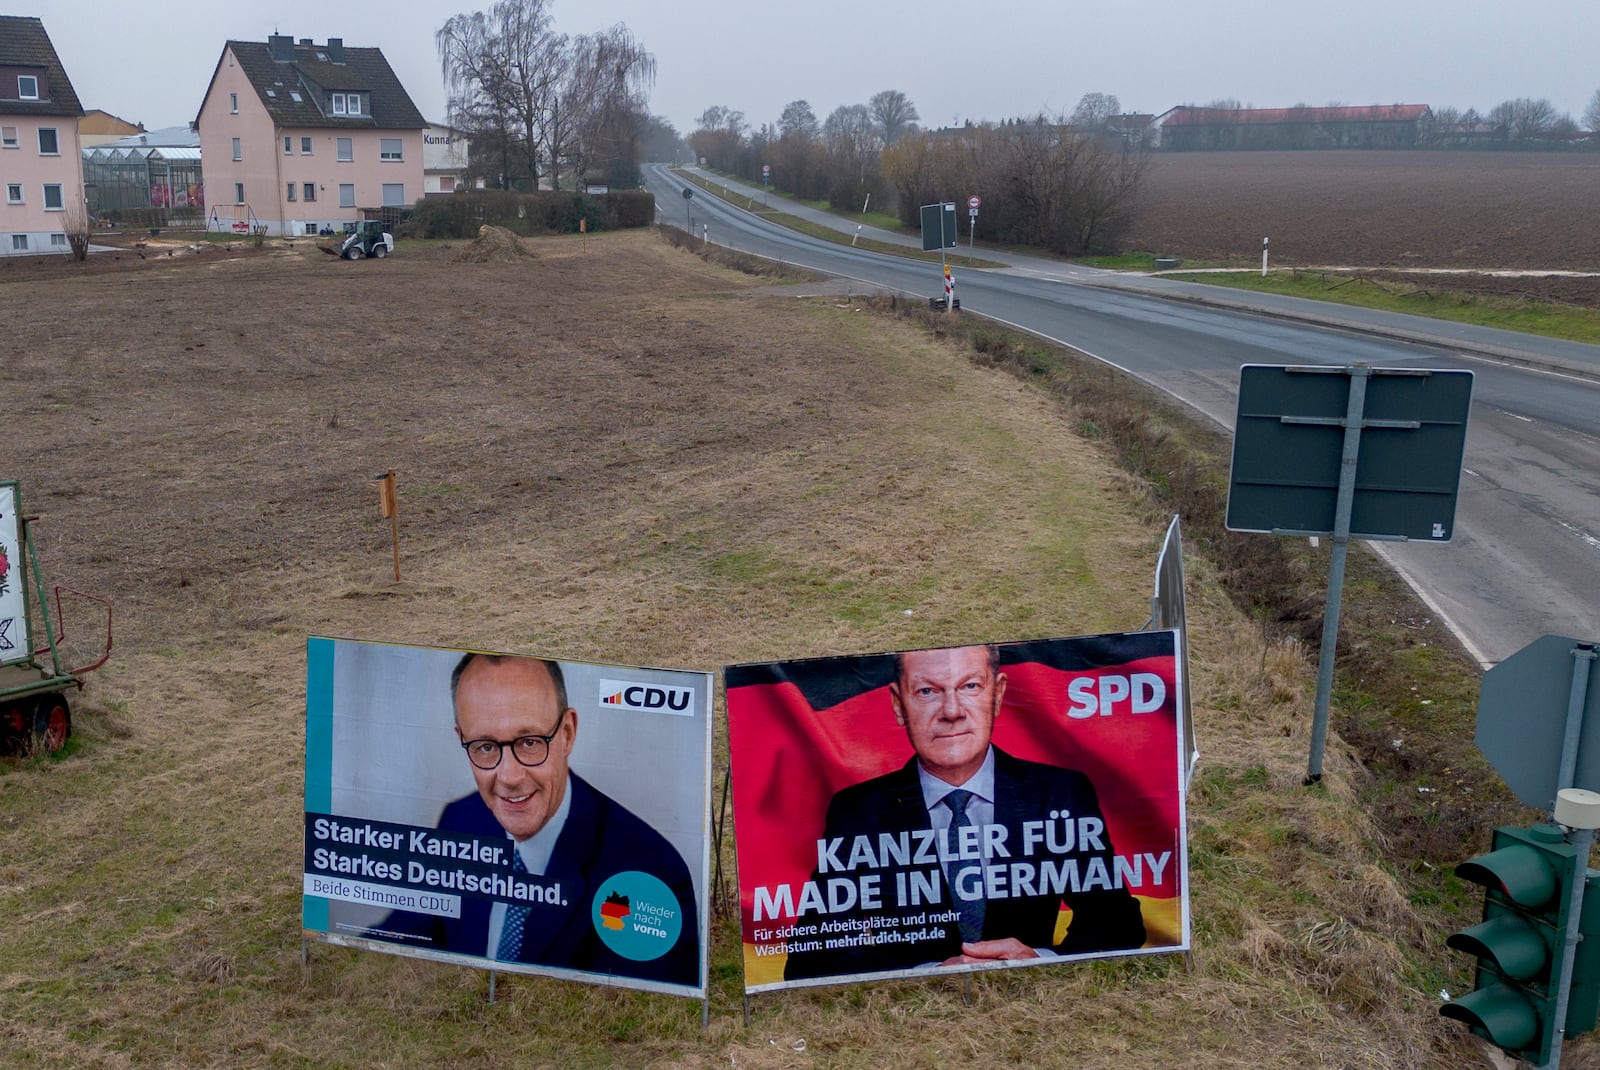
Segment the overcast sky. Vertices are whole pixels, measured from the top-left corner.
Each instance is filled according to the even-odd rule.
[[[920,0],[896,4],[840,0],[736,5],[657,0],[551,0],[557,29],[585,34],[623,22],[658,61],[650,108],[687,134],[707,107],[718,103],[743,112],[752,126],[777,120],[785,103],[805,98],[820,119],[840,105],[863,103],[877,90],[899,89],[917,106],[924,127],[1069,110],[1086,91],[1114,94],[1125,111],[1159,113],[1174,105],[1233,97],[1250,106],[1411,103],[1486,110],[1509,97],[1545,98],[1578,120],[1600,83],[1600,4],[1592,0],[1537,0],[1517,5],[1438,0],[1350,0],[1338,5],[1285,4],[1280,0],[1147,0],[1121,4],[1071,4],[1061,0]],[[219,4],[139,4],[116,0],[12,0],[8,13],[41,16],[85,108],[105,110],[151,129],[192,121],[226,38],[263,41],[272,32],[381,48],[424,116],[442,121],[445,104],[433,34],[451,15],[492,7],[492,0],[235,0]]]

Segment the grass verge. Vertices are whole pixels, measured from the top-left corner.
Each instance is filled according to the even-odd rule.
[[[1392,311],[1587,343],[1600,343],[1600,309],[1517,298],[1480,296],[1451,290],[1442,278],[1436,285],[1374,278],[1367,275],[1298,270],[1274,271],[1263,277],[1258,271],[1212,272],[1201,274],[1167,273],[1164,278]]]

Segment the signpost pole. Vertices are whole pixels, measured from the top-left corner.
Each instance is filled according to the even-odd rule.
[[[1560,764],[1556,785],[1558,790],[1575,786],[1574,782],[1588,690],[1588,678],[1597,653],[1593,645],[1579,644],[1572,649],[1573,665]]]
[[[1348,367],[1350,381],[1332,545],[1328,589],[1320,650],[1318,677],[1307,778],[1307,784],[1321,781],[1343,583],[1350,533],[1365,398],[1371,367],[1362,361]]]

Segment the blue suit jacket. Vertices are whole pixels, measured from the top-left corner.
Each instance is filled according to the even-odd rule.
[[[1146,937],[1137,899],[1121,888],[1054,895],[1050,894],[991,899],[986,902],[982,938],[988,940],[1012,937],[1033,948],[1050,948],[1063,955],[1141,947]],[[1007,828],[1010,849],[1020,851],[1022,822],[1047,819],[1052,811],[1069,811],[1074,818],[1102,817],[1092,783],[1081,772],[1015,758],[995,747],[995,823]],[[841,856],[846,858],[855,836],[867,836],[875,847],[880,834],[931,828],[915,756],[900,769],[839,791],[828,805],[824,836],[845,838]],[[785,969],[786,980],[912,968],[959,954],[961,941],[956,922],[942,924],[935,939],[789,954]],[[876,915],[886,918],[940,907],[906,909],[893,904],[895,884],[892,869],[883,871],[884,910],[867,912],[858,909],[823,919],[851,918],[870,923]],[[1102,857],[1111,873],[1111,842],[1107,833],[1104,851],[1075,852],[1060,858],[1076,858],[1080,865],[1096,855]],[[1063,901],[1074,913],[1065,939],[1057,945],[1054,933]],[[826,881],[829,875],[813,874],[812,879]]]
[[[569,772],[570,811],[542,879],[560,884],[564,905],[534,905],[525,926],[522,952],[516,961],[638,979],[700,986],[699,919],[691,876],[680,854],[659,832],[577,775]],[[591,902],[606,880],[623,871],[639,871],[658,878],[672,890],[683,913],[680,936],[668,953],[650,961],[634,961],[614,953],[599,937],[592,920]],[[399,943],[485,957],[493,899],[463,894],[460,919],[395,911],[377,927]],[[506,833],[477,792],[446,805],[438,822],[439,830],[493,838]]]

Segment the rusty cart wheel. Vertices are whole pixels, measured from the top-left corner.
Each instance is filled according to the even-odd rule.
[[[49,695],[39,700],[34,716],[33,735],[36,748],[44,753],[55,754],[63,748],[71,734],[71,715],[67,699],[62,695]]]

